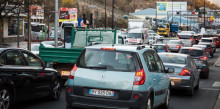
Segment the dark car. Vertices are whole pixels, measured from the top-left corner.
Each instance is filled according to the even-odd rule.
[[[210,50],[209,52],[209,48],[208,45],[193,45],[192,47],[202,48],[205,49],[206,53],[207,53],[209,58],[212,57],[213,57],[213,52],[212,54]]]
[[[1,104],[2,102],[6,108],[2,108],[4,109],[8,109],[9,108],[11,104],[35,98],[46,96],[54,100],[58,100],[60,96],[62,85],[62,83],[60,73],[55,70],[50,68],[46,68],[44,63],[39,57],[28,51],[23,49],[18,49],[0,48],[0,91],[1,95],[4,91],[4,96],[5,97],[1,96]]]
[[[169,49],[167,45],[165,44],[153,44],[153,45],[158,51],[159,52],[169,52]]]
[[[176,89],[185,90],[189,92],[189,93],[187,94],[192,95],[194,94],[194,90],[195,88],[198,89],[199,87],[199,75],[200,73],[194,61],[191,57],[191,56],[185,54],[173,53],[158,53],[158,54],[163,62],[166,69],[167,68],[171,67],[176,69],[175,70],[174,73],[172,73],[168,74],[171,80],[171,87],[172,89]]]
[[[189,55],[194,59],[200,61],[200,63],[201,63],[203,67],[201,68],[200,77],[208,78],[209,74],[209,65],[207,61],[208,59],[208,55],[206,51],[202,48],[192,47],[183,47],[180,51],[180,53],[184,54],[188,54]]]
[[[202,43],[197,45],[203,45],[207,46],[208,49],[208,53],[209,52],[211,57],[213,57],[214,53],[214,49],[213,49],[211,44],[209,43]]]

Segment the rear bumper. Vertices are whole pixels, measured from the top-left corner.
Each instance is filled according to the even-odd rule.
[[[135,92],[141,95],[140,96],[139,99],[136,100],[131,98],[131,100],[122,100],[106,98],[101,97],[87,96],[83,96],[75,95],[71,93],[66,92],[66,101],[69,106],[74,107],[91,108],[99,108],[116,109],[136,109],[141,107],[142,105],[147,103],[148,93],[149,92]]]
[[[177,52],[181,49],[177,48],[169,48],[170,51],[175,52]]]
[[[171,89],[177,89],[190,90],[191,88],[190,77],[188,78],[174,77],[170,77],[171,81]]]

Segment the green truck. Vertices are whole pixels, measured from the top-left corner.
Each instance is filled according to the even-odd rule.
[[[45,47],[42,43],[40,46],[39,51],[39,55],[47,65],[49,65],[60,72],[63,80],[66,80],[68,77],[70,73],[70,72],[77,60],[84,48],[84,47],[89,46],[95,44],[104,44],[102,43],[109,44],[124,44],[124,40],[123,37],[118,37],[117,33],[117,29],[115,27],[115,30],[101,30],[81,29],[75,29],[71,27],[71,31],[69,31],[71,35],[67,36],[67,40],[69,36],[69,39],[71,43],[72,44],[69,44],[69,47],[61,48],[51,48]],[[64,39],[64,43],[69,41]],[[65,44],[66,47],[68,44]]]

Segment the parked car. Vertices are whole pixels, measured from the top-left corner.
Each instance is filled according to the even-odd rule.
[[[167,44],[170,51],[173,52],[179,52],[180,48],[184,46],[183,42],[179,40],[170,40]]]
[[[72,107],[99,108],[122,108],[145,109],[151,109],[162,104],[163,108],[168,108],[170,92],[169,85],[170,87],[170,81],[167,75],[168,72],[173,72],[174,68],[170,68],[167,70],[164,69],[164,65],[155,51],[147,48],[144,46],[133,46],[111,45],[93,45],[95,46],[86,47],[81,54],[72,70],[67,83],[66,99],[67,105],[67,109]]]
[[[153,46],[157,48],[158,52],[170,52],[168,46],[165,44],[153,44]]]
[[[204,45],[208,47],[208,50],[211,56],[212,58],[214,54],[214,50],[211,44],[209,43],[199,43],[199,45]]]
[[[185,54],[173,53],[158,53],[158,54],[162,60],[166,68],[170,67],[175,68],[175,72],[171,74],[169,74],[169,76],[171,80],[171,88],[174,89],[187,90],[189,95],[193,95],[194,94],[194,90],[195,88],[198,89],[199,87],[199,77],[200,73],[194,61],[191,57],[191,56]]]
[[[0,85],[0,94],[4,94],[5,95],[1,95],[1,103],[3,103],[5,107],[2,109],[9,109],[10,105],[14,103],[41,97],[46,96],[54,100],[58,100],[59,99],[62,87],[62,83],[60,73],[55,70],[51,68],[46,68],[45,64],[44,63],[39,57],[28,51],[23,49],[4,48],[0,48],[0,76],[1,80]],[[0,104],[1,107],[3,105],[1,104]]]
[[[201,65],[205,67],[201,68],[199,69],[201,69],[200,76],[201,77],[208,78],[209,74],[209,65],[207,59],[208,61],[208,55],[206,51],[204,50],[206,49],[194,47],[183,47],[180,51],[180,53],[185,54],[187,54],[191,56],[192,58],[197,60],[201,62],[200,63],[203,64]],[[196,62],[198,63],[200,62]]]
[[[216,50],[216,42],[214,41],[217,41],[211,38],[202,38],[199,43],[200,44],[206,43],[210,43],[211,44],[214,51],[213,52],[217,51]]]

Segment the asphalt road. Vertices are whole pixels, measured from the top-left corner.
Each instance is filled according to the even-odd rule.
[[[220,55],[220,49],[217,49],[215,55],[214,53],[214,58],[210,59],[210,75],[208,79],[200,79],[200,86],[199,90],[197,90],[193,96],[189,96],[183,91],[172,91],[169,109],[213,109],[219,93],[220,87],[220,86],[214,87],[213,86],[214,83],[216,82],[220,82],[220,71],[219,73],[220,67],[214,67],[213,65],[214,63]],[[65,89],[63,89],[61,96],[61,98],[57,101],[51,101],[46,98],[41,98],[24,102],[13,105],[12,109],[65,109]],[[159,109],[161,108],[156,108]]]

